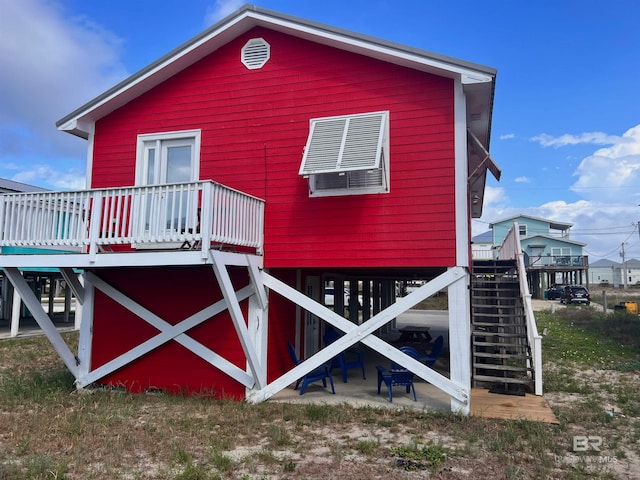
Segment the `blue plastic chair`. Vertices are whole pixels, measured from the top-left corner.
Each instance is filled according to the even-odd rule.
[[[343,382],[347,383],[348,370],[351,369],[357,368],[361,370],[363,379],[366,379],[365,372],[365,368],[363,354],[361,351],[353,349],[348,349],[340,353],[332,359],[329,368],[330,373],[335,368],[340,368],[342,376]],[[327,329],[323,337],[324,344],[326,346],[336,341],[341,335],[334,329]]]
[[[375,366],[378,371],[378,394],[380,394],[382,382],[388,387],[389,397],[389,402],[393,402],[393,386],[405,386],[407,394],[413,391],[414,401],[417,401],[415,389],[413,382],[414,375],[413,372],[394,362],[391,362],[391,367],[389,371],[379,365]],[[419,360],[419,356],[416,350],[411,347],[401,347],[400,351],[417,360]]]
[[[297,380],[294,390],[295,389],[296,391],[302,382],[299,394],[303,396],[309,384],[321,380],[325,389],[327,385],[326,380],[329,380],[333,394],[335,394],[334,384],[328,368],[325,364],[308,373],[303,377]],[[289,340],[288,345],[289,355],[296,366],[303,361],[298,359],[294,347]]]
[[[440,356],[442,352],[444,344],[444,339],[442,335],[439,335],[434,342],[431,353],[427,356],[419,359],[427,365],[425,366],[432,368]]]

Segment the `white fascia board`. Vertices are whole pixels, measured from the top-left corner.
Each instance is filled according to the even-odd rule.
[[[464,83],[480,83],[493,81],[494,76],[489,74],[437,59],[402,49],[400,45],[396,48],[384,45],[372,38],[364,38],[360,39],[353,36],[349,36],[345,33],[334,32],[328,29],[319,29],[314,25],[294,24],[289,20],[262,15],[258,13],[252,12],[248,15],[265,22],[264,26],[270,28],[299,37],[338,48],[403,66],[425,71],[452,78],[460,76],[464,77]],[[319,41],[320,37],[324,42]]]

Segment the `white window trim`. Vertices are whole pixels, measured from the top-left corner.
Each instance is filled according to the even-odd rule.
[[[145,185],[147,176],[146,163],[144,160],[145,152],[145,144],[155,141],[159,145],[164,141],[187,139],[193,139],[194,143],[194,151],[192,156],[191,177],[190,181],[199,181],[200,163],[201,129],[194,130],[174,131],[167,132],[138,135],[137,140],[136,170],[135,179],[135,186]],[[160,167],[158,162],[156,168]]]
[[[389,193],[389,111],[383,111],[357,114],[311,119],[309,134],[300,168],[298,173],[308,179],[309,185],[309,197],[317,197],[353,195]],[[376,135],[376,151],[374,161],[367,164],[346,166],[342,164],[350,121],[355,118],[369,117],[381,116],[380,130]],[[345,124],[341,131],[336,131],[333,141],[334,149],[339,146],[339,150],[335,157],[321,167],[314,168],[309,166],[307,162],[311,144],[316,126],[323,123],[333,122],[345,119]],[[320,190],[316,187],[320,176],[326,174],[333,175],[337,174],[349,176],[354,172],[365,172],[373,170],[380,170],[382,185],[368,186],[327,188]]]
[[[163,141],[182,140],[193,140],[193,152],[191,160],[191,182],[199,181],[200,167],[201,129],[195,129],[193,130],[173,131],[138,135],[137,142],[135,180],[135,186],[147,185],[146,179],[148,178],[145,157],[145,145],[151,142],[157,142],[156,148],[158,152],[162,151],[160,147]],[[181,243],[171,242],[163,243],[136,243],[132,244],[133,248],[141,250],[162,248],[167,249],[174,249],[180,247]],[[159,169],[161,162],[156,161],[155,168]]]
[[[522,236],[527,236],[528,234],[528,229],[526,224],[521,224],[523,225],[519,225],[519,234]]]

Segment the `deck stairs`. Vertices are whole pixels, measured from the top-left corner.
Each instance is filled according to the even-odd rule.
[[[534,375],[531,349],[527,335],[527,326],[516,261],[512,260],[474,260],[471,284],[472,358],[473,382],[475,387],[487,388],[496,393],[522,395],[534,388]]]

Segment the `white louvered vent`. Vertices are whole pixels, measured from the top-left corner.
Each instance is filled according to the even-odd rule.
[[[257,69],[261,68],[266,64],[270,57],[270,45],[262,38],[255,38],[248,41],[241,50],[241,62],[249,69]]]

